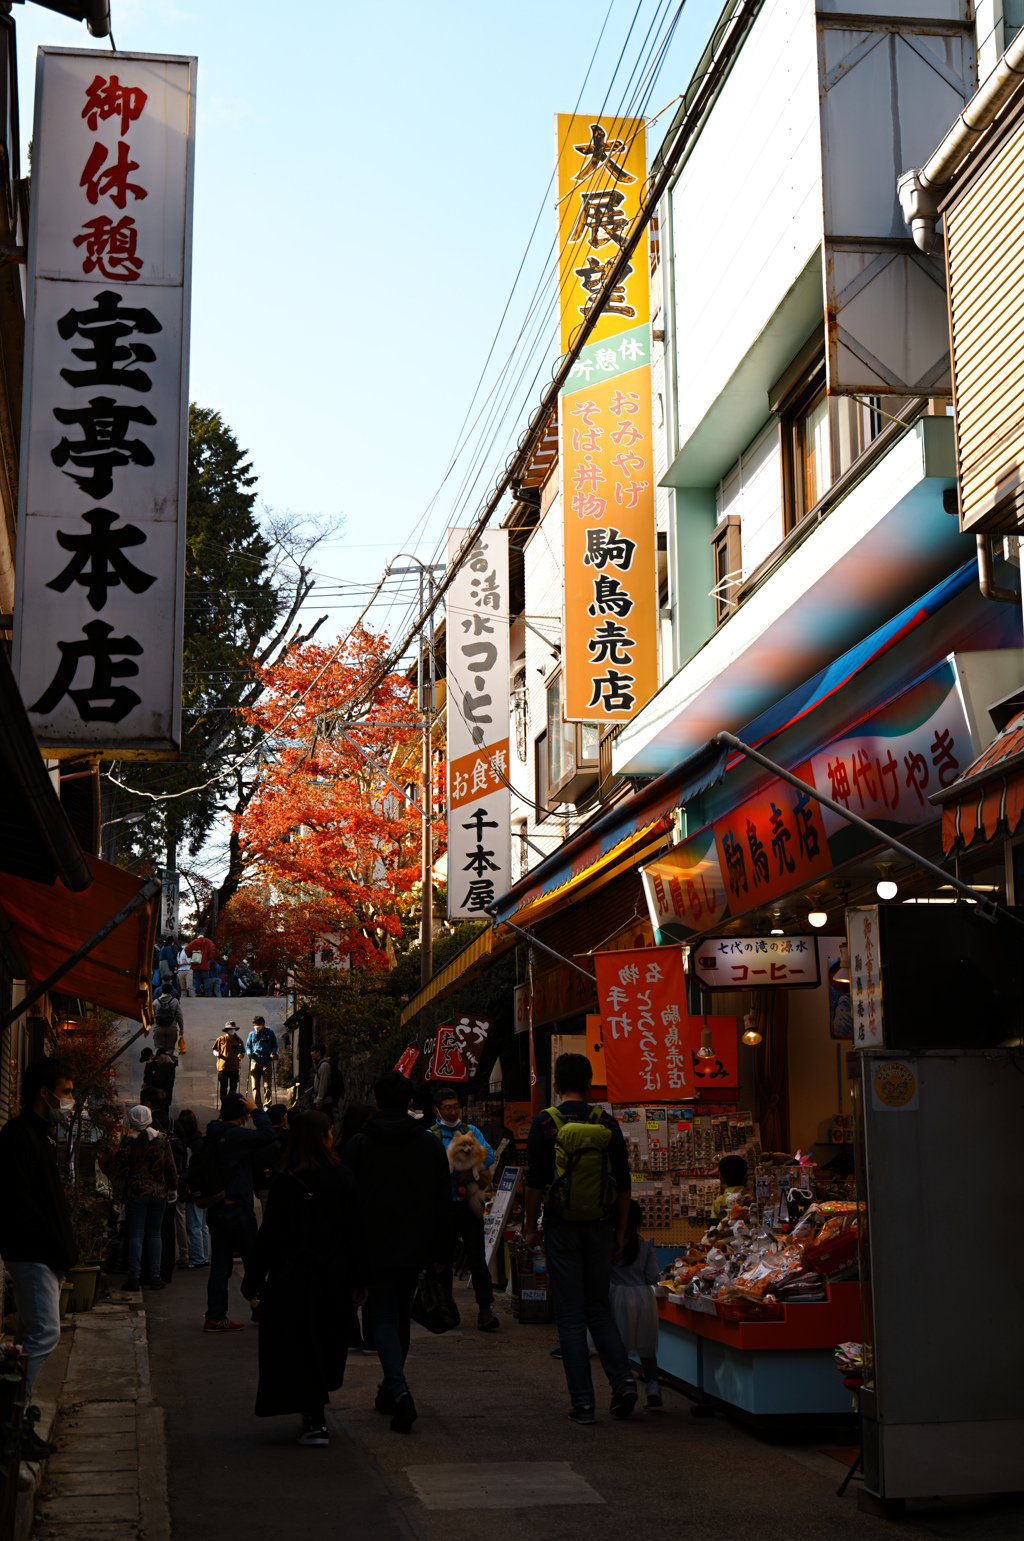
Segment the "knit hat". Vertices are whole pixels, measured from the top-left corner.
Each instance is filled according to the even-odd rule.
[[[151,1141],[159,1132],[152,1124],[152,1115],[149,1107],[139,1104],[130,1108],[128,1116],[132,1128],[130,1132],[132,1137],[144,1132]]]

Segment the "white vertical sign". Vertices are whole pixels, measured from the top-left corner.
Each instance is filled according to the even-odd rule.
[[[870,1048],[883,1046],[883,1010],[877,905],[861,908],[849,908],[846,913],[851,985],[851,1007],[854,1048]]]
[[[484,919],[487,908],[510,888],[510,791],[507,783],[510,733],[508,543],[506,531],[484,530],[464,559],[447,594],[446,654],[448,785],[448,918]],[[448,564],[455,562],[468,531],[449,531]]]
[[[37,61],[15,616],[14,668],[38,740],[42,748],[111,751],[121,757],[172,758],[179,750],[188,404],[188,342],[196,60],[189,57],[40,48]]]

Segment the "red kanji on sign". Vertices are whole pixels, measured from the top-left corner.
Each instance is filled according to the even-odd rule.
[[[430,1081],[463,1082],[468,1081],[468,1071],[459,1048],[458,1035],[454,1026],[438,1026],[430,1070]]]
[[[97,204],[101,195],[109,196],[116,207],[123,210],[126,206],[128,192],[132,193],[136,200],[145,199],[148,195],[147,190],[128,180],[130,173],[139,169],[139,164],[129,159],[129,147],[122,139],[117,145],[117,157],[113,165],[107,166],[108,150],[100,143],[95,143],[80,179],[80,185],[86,189],[87,197],[91,204]]]

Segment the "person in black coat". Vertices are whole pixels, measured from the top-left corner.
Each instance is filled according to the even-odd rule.
[[[241,1288],[247,1299],[259,1298],[259,1380],[255,1411],[259,1418],[300,1412],[303,1426],[299,1444],[324,1447],[330,1442],[323,1412],[332,1392],[342,1385],[347,1353],[348,1304],[365,1300],[363,1241],[358,1202],[352,1177],[333,1151],[330,1121],[324,1114],[306,1111],[293,1120],[280,1165],[272,1180],[263,1219]]]
[[[344,1156],[353,1170],[367,1229],[369,1295],[375,1342],[383,1373],[376,1402],[378,1411],[392,1414],[390,1428],[396,1432],[408,1432],[418,1415],[404,1373],[410,1338],[412,1302],[420,1270],[430,1264],[443,1273],[450,1222],[451,1176],[443,1145],[420,1120],[411,1119],[408,1112],[412,1091],[410,1080],[394,1070],[381,1077],[373,1088],[378,1110],[348,1142]]]

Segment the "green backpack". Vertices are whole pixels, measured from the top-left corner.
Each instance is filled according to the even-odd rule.
[[[612,1131],[602,1122],[602,1110],[595,1107],[587,1121],[567,1120],[553,1107],[546,1110],[556,1126],[555,1153],[555,1179],[544,1194],[545,1215],[558,1220],[577,1223],[600,1221],[607,1218],[616,1201],[617,1187],[612,1177],[608,1152]]]

